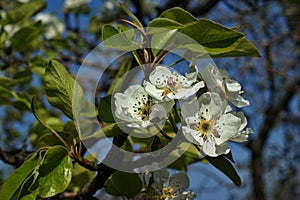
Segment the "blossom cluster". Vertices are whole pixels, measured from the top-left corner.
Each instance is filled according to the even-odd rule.
[[[181,130],[188,141],[198,146],[204,154],[214,157],[223,154],[229,153],[230,149],[227,141],[243,142],[247,140],[248,136],[253,131],[249,128],[246,128],[247,124],[247,119],[242,112],[233,112],[232,105],[240,108],[249,105],[249,101],[245,100],[241,95],[243,92],[239,83],[231,79],[226,71],[222,70],[211,64],[209,64],[199,72],[197,67],[192,65],[189,73],[184,76],[175,71],[171,71],[168,67],[160,66],[156,66],[150,73],[147,80],[144,80],[141,85],[131,85],[122,93],[115,93],[114,98],[116,110],[114,114],[119,119],[126,122],[127,127],[143,129],[157,124],[163,120],[167,119],[171,109],[175,107],[176,101],[181,100],[182,103],[181,108]]]

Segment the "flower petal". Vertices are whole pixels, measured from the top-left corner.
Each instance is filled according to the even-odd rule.
[[[195,116],[196,114],[199,110],[199,102],[196,100],[194,99],[189,102],[184,102],[181,107],[181,114],[183,118],[184,119],[185,119],[191,116]]]
[[[170,186],[173,190],[173,192],[178,193],[176,194],[181,193],[188,187],[189,187],[190,182],[188,176],[187,177],[186,173],[176,173],[178,174],[174,174],[170,177],[169,182],[169,188]]]

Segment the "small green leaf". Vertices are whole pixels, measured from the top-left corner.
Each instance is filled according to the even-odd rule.
[[[100,99],[99,107],[98,108],[99,118],[104,122],[109,123],[113,123],[115,122],[114,117],[112,111],[111,100],[112,96],[110,95],[108,95]]]
[[[136,35],[134,31],[136,30],[130,30],[121,32],[116,28],[113,26],[109,25],[105,25],[102,30],[102,34],[103,44],[105,47],[111,48],[119,50],[128,51],[134,50],[140,47],[142,45],[138,43],[133,41],[134,37],[131,37]]]
[[[104,41],[109,38],[115,35],[119,34],[119,30],[113,26],[108,24],[106,26],[105,24],[102,30],[102,41]]]
[[[12,173],[4,183],[0,191],[0,199],[3,200],[11,200],[12,196],[17,192],[19,188],[26,179],[33,171],[38,163],[37,154],[34,154],[28,158],[22,165],[13,172]]]
[[[241,184],[241,180],[235,169],[231,163],[225,156],[221,155],[217,157],[211,157],[207,156],[205,157],[211,164],[222,172],[228,177],[232,180],[235,185],[240,186]]]
[[[30,70],[26,69],[24,70],[23,70],[14,74],[13,79],[19,84],[27,84],[31,81],[32,77],[32,72]]]
[[[41,77],[44,75],[47,65],[49,62],[49,60],[45,59],[40,56],[35,57],[31,58],[29,62],[29,66],[32,72],[36,73],[37,74]]]
[[[131,173],[127,173],[119,171],[118,171],[114,173],[113,173],[111,177],[106,181],[105,186],[105,190],[106,192],[115,196],[125,196],[129,198],[131,198],[135,196],[142,188],[142,184],[141,180],[137,174]]]
[[[7,17],[7,24],[14,24],[31,16],[40,11],[44,8],[46,7],[46,2],[43,0],[32,0],[27,3],[21,5],[8,12]]]
[[[0,86],[4,87],[8,89],[9,89],[15,85],[16,84],[16,80],[3,76],[0,76]]]
[[[41,32],[40,26],[40,22],[36,22],[32,24],[21,28],[20,30],[15,33],[11,39],[12,43],[12,49],[16,51],[22,51],[26,50],[32,45],[37,42]]]

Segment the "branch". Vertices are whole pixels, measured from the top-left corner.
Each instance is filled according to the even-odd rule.
[[[98,167],[92,166],[97,170],[97,174],[92,181],[84,186],[78,193],[74,198],[74,200],[79,200],[90,199],[92,200],[97,198],[93,197],[93,195],[99,190],[104,187],[104,185],[106,181],[115,171],[115,169],[113,169],[106,165],[102,163],[100,164],[96,166]],[[117,147],[121,147],[124,143],[127,138],[128,134],[122,134],[124,135],[115,136],[113,139],[113,144],[117,146]],[[112,156],[112,152],[108,152],[107,157],[108,157]]]
[[[14,166],[17,167],[21,166],[25,160],[25,158],[32,152],[25,151],[25,149],[23,148],[19,150],[9,151],[2,150],[0,147],[0,159],[4,162],[6,163]]]

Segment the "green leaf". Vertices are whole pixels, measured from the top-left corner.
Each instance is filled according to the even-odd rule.
[[[192,22],[196,22],[197,20],[193,15],[186,11],[181,8],[177,7],[173,7],[175,8],[172,8],[163,12],[159,17],[162,18],[167,18],[175,21],[181,24],[186,24]]]
[[[232,180],[235,185],[240,186],[241,184],[241,180],[235,169],[231,163],[225,156],[221,155],[217,157],[211,157],[207,156],[205,157],[209,162],[210,163],[215,167],[222,172],[228,177]]]
[[[175,37],[177,34],[178,33],[176,29],[172,29],[174,30],[166,30],[162,32],[156,33],[153,34],[151,41],[151,45],[152,49],[151,49],[154,56],[157,56],[161,50],[168,50],[168,45],[172,45],[173,40],[174,42]]]
[[[16,80],[3,76],[0,76],[0,86],[4,87],[8,89],[9,89],[15,85],[16,84]]]
[[[34,154],[28,158],[22,165],[13,172],[12,173],[4,183],[0,191],[0,199],[3,200],[11,200],[11,199],[16,192],[17,192],[19,188],[25,180],[33,171],[38,163],[37,154]]]
[[[217,23],[207,19],[199,19],[198,22],[190,24],[187,26],[181,29],[180,32],[188,36],[202,45],[205,46],[210,43],[217,42],[226,42],[226,40],[231,39],[236,39],[240,38],[244,36],[245,35],[241,33],[225,27],[220,24]],[[178,43],[180,43],[180,40],[178,40]]]
[[[112,96],[110,95],[108,95],[100,99],[100,101],[98,109],[99,117],[101,121],[108,123],[113,123],[115,122],[114,117],[112,111],[111,100]]]
[[[19,84],[27,84],[31,81],[32,77],[32,72],[30,70],[26,69],[24,70],[23,70],[14,74],[13,79]]]
[[[128,51],[134,50],[140,47],[142,45],[138,43],[133,41],[134,38],[132,36],[134,35],[135,37],[135,30],[130,30],[121,32],[116,28],[113,26],[109,25],[105,25],[102,30],[102,34],[103,44],[105,47],[117,49],[117,50]]]
[[[39,175],[37,181],[29,189],[32,191],[37,191],[37,194],[43,198],[51,197],[65,190],[68,186],[71,180],[72,176],[72,171],[73,167],[71,158],[69,157],[67,152],[65,148],[61,146],[55,146],[48,149],[45,156],[43,164],[39,169]]]
[[[93,105],[88,102],[85,98],[82,90],[80,86],[68,72],[63,65],[61,65],[58,61],[50,60],[47,68],[43,78],[44,80],[47,97],[50,104],[59,109],[67,116],[72,119],[73,117],[73,113],[78,114],[82,112],[87,112],[85,113],[88,117],[94,115]]]
[[[107,93],[107,94],[111,95],[112,94],[114,90],[116,85],[121,78],[122,78],[124,74],[130,70],[132,62],[131,58],[126,58],[123,62],[123,63],[118,71],[117,75],[115,76],[114,80],[109,89]]]
[[[157,27],[171,29],[179,29],[184,27],[184,25],[180,23],[170,19],[166,18],[157,18],[153,19],[153,20],[149,22],[148,27]],[[151,29],[151,31],[146,31],[149,33],[151,33],[155,31],[155,29]]]
[[[108,125],[97,131],[91,135],[81,139],[85,141],[83,142],[86,144],[93,145],[95,143],[99,140],[106,137],[112,137],[120,135],[124,133],[119,127],[116,123]]]
[[[113,173],[111,177],[106,181],[105,186],[105,191],[110,194],[116,196],[125,196],[129,198],[131,198],[135,196],[142,188],[142,184],[141,180],[137,174],[131,173],[127,173],[119,171],[118,171],[114,173]]]
[[[244,37],[242,37],[232,43],[226,43],[214,44],[213,43],[208,45],[204,46],[204,49],[213,57],[233,57],[246,56],[259,57],[261,56],[256,47],[248,40]]]
[[[7,17],[7,24],[14,24],[31,16],[40,11],[44,8],[46,7],[46,2],[43,0],[32,0],[27,3],[21,5],[8,12]]]
[[[176,160],[167,167],[179,170],[187,170],[187,166],[190,164],[192,164],[200,161],[202,156],[198,150],[192,145],[191,145],[183,155],[182,155]],[[178,155],[174,155],[172,156],[177,156]],[[170,155],[171,157],[172,155],[172,154]]]
[[[36,22],[32,24],[21,28],[20,30],[15,33],[11,39],[12,43],[12,49],[16,51],[22,51],[26,50],[32,45],[37,42],[41,32],[40,26],[40,22]]]
[[[119,30],[113,26],[108,24],[106,26],[105,24],[102,30],[102,41],[104,41],[109,38],[115,35],[119,34]]]
[[[65,145],[53,134],[51,132],[40,137],[38,141],[38,146],[39,148],[48,147],[59,145]],[[77,137],[72,134],[67,132],[58,132],[59,135],[63,138],[65,142],[71,146],[72,144],[73,146],[73,139]]]
[[[30,111],[31,109],[31,104],[30,106],[31,99],[31,95],[30,97],[28,93],[24,91],[25,92],[20,92],[18,93],[12,92],[12,96],[15,98],[15,102],[14,100],[13,104],[17,109],[26,111]]]
[[[29,66],[32,72],[36,73],[37,74],[41,77],[44,75],[46,68],[49,62],[49,60],[47,59],[45,59],[40,56],[36,56],[36,57],[31,58],[29,62]]]

